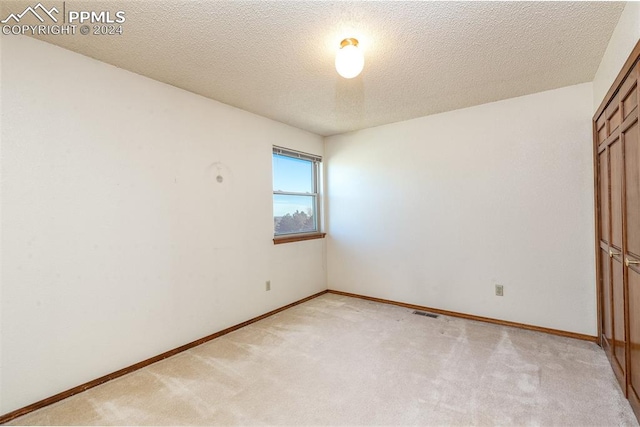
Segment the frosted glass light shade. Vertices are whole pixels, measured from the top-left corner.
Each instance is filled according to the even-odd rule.
[[[364,57],[362,51],[358,48],[358,40],[350,38],[342,41],[341,46],[336,55],[335,64],[337,72],[343,77],[348,79],[356,77],[362,71],[364,64]]]

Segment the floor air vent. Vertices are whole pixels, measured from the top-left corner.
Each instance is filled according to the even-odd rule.
[[[436,314],[420,311],[414,311],[413,314],[433,318],[437,318],[440,317]]]

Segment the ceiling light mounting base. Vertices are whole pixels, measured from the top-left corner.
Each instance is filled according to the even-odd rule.
[[[356,47],[358,46],[358,40],[354,38],[346,38],[345,40],[344,38],[340,44],[340,48],[344,48],[345,46],[352,45]]]

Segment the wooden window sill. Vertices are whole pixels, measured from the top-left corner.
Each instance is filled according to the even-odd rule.
[[[273,242],[275,244],[280,244],[287,243],[296,242],[315,239],[320,239],[325,237],[327,233],[311,233],[309,234],[304,234],[290,235],[274,237]]]

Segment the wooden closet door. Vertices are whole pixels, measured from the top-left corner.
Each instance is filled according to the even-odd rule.
[[[598,306],[600,341],[610,361],[617,378],[636,415],[640,421],[640,117],[640,43],[639,39],[594,116],[594,153],[597,237],[596,242],[598,285]]]
[[[640,126],[638,122],[638,76],[640,72],[639,64],[623,84],[620,91],[622,116],[623,121],[621,125],[621,139],[624,148],[625,194],[624,202],[625,206],[625,250],[624,257],[625,271],[628,287],[628,307],[629,343],[628,360],[628,391],[629,399],[636,412],[640,412]]]
[[[622,184],[623,160],[621,139],[617,137],[609,146],[610,158],[610,177],[611,205],[610,209],[611,223],[610,259],[612,298],[613,338],[613,354],[623,377],[626,370],[625,328],[624,275],[622,253],[622,241],[623,237],[622,228]]]
[[[626,390],[626,355],[627,351],[626,340],[625,307],[626,296],[624,276],[623,243],[624,236],[623,229],[623,196],[624,174],[624,155],[620,127],[622,120],[619,100],[617,96],[605,111],[608,129],[606,142],[607,150],[609,154],[609,173],[608,177],[609,187],[609,222],[610,226],[609,243],[609,268],[610,272],[612,336],[610,354],[613,368],[623,390]]]
[[[597,144],[602,144],[599,152],[597,165],[598,171],[598,204],[599,234],[600,238],[599,245],[599,271],[601,314],[601,343],[610,358],[613,351],[613,295],[611,285],[611,265],[609,245],[610,239],[610,221],[609,210],[610,204],[609,181],[609,153],[608,148],[604,143],[607,137],[605,117],[603,113],[600,120],[596,124]]]

